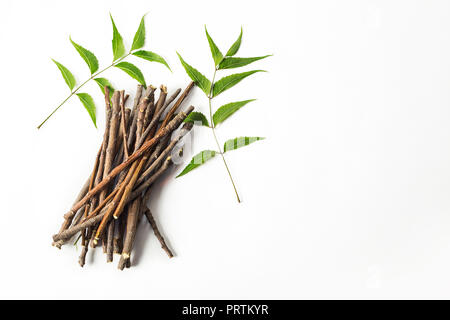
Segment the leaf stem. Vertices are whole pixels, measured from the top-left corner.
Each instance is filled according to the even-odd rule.
[[[209,108],[211,128],[218,149],[221,156],[226,169],[233,187],[237,198],[238,203],[242,202],[241,201],[236,187],[230,171],[228,166],[223,152],[215,132],[215,126],[213,121],[212,108],[212,101],[213,97],[212,96],[215,78],[218,68],[216,65],[215,69],[211,84],[210,93],[208,97],[209,103]]]
[[[133,53],[132,52],[131,50],[130,52],[115,61],[110,65],[103,69],[93,74],[85,81],[72,91],[69,96],[58,105],[45,119],[45,120],[40,123],[37,127],[37,129],[40,129],[53,114],[63,105],[81,88],[87,83],[91,80],[98,76],[100,74],[112,67],[116,65]]]

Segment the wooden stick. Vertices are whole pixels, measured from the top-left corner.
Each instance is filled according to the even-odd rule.
[[[157,172],[150,177],[143,183],[138,187],[134,189],[130,196],[129,195],[130,200],[134,199],[137,197],[153,183],[164,171],[168,169],[168,168],[172,163],[172,159],[170,155],[169,157],[167,157],[164,163],[157,171]]]
[[[117,175],[141,157],[158,142],[165,136],[180,124],[194,108],[192,106],[185,112],[181,112],[163,128],[159,130],[157,134],[151,139],[147,141],[126,160],[116,167],[95,187],[84,196],[81,200],[76,203],[66,215],[74,215],[77,210],[86,203],[89,199],[100,191],[104,189]]]
[[[157,102],[155,106],[155,113],[159,111],[164,105],[167,95],[167,88],[165,85],[161,85],[160,88],[160,94]]]
[[[123,141],[123,146],[124,150],[125,158],[128,158],[129,155],[127,143],[126,123],[125,109],[124,104],[124,90],[120,91],[120,109],[122,114],[121,121],[121,125]]]
[[[129,131],[128,142],[127,140],[128,145],[127,146],[129,151],[133,150],[132,149],[132,146],[134,146],[135,135],[137,123],[137,118],[138,106],[140,102],[142,94],[143,86],[138,84],[137,89],[136,96],[134,100],[134,103],[132,111],[132,120],[131,125]]]
[[[97,154],[93,169],[92,171],[88,189],[89,191],[92,190],[93,187],[95,182],[95,178],[97,174],[100,157],[103,144],[102,142],[102,145],[99,150]],[[89,209],[91,208],[90,204],[87,204],[85,207],[84,213],[84,217],[87,217]],[[81,237],[81,245],[84,246],[85,244],[85,233],[83,230]],[[94,199],[91,199],[91,203],[92,201]]]
[[[152,101],[154,92],[156,88],[150,85],[147,89],[145,93],[144,99],[142,99],[139,105],[137,113],[137,121],[136,138],[137,142],[139,140],[143,130],[143,125],[145,113],[148,104]]]
[[[173,255],[171,251],[168,247],[164,239],[159,230],[151,212],[149,208],[147,206],[144,210],[144,213],[155,234],[161,245],[161,248],[165,251],[167,255],[172,259]]]
[[[111,202],[98,213],[97,215],[90,217],[86,220],[76,225],[74,225],[60,233],[53,235],[53,240],[56,242],[60,240],[68,239],[70,238],[81,230],[95,225],[100,222],[108,211],[110,207],[114,207],[116,205]],[[167,160],[163,166],[149,178],[146,182],[149,182],[149,186],[168,168],[171,163],[170,159],[165,159]],[[141,196],[142,190],[138,192],[134,190],[128,199],[128,203],[136,198]]]
[[[181,88],[177,89],[169,98],[170,99],[167,99],[165,103],[164,108],[168,107],[177,97],[181,91]]]
[[[136,232],[138,216],[139,208],[140,210],[141,203],[140,199],[137,199],[131,203],[130,209],[128,213],[125,237],[121,256],[118,266],[121,271],[126,266],[127,260],[130,260],[131,251],[134,241]]]
[[[124,225],[123,218],[122,218],[115,221],[115,227],[116,227],[114,239],[113,244],[113,253],[116,254],[121,254],[122,250],[122,237],[123,229]]]

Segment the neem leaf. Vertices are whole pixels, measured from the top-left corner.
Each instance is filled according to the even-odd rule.
[[[99,67],[98,61],[95,55],[90,51],[84,48],[80,45],[76,43],[70,38],[70,40],[72,44],[89,67],[91,74],[95,73],[98,69]]]
[[[210,36],[207,30],[206,26],[205,25],[205,30],[207,38],[210,48],[214,62],[215,62],[215,66],[219,65],[223,58],[223,56],[219,49],[214,42]]]
[[[224,144],[224,153],[228,151],[234,150],[248,145],[254,142],[265,139],[266,138],[260,137],[238,137],[233,139],[227,140]]]
[[[134,37],[131,49],[132,51],[143,47],[145,43],[145,15],[144,15],[141,20],[140,24],[136,33]]]
[[[93,80],[98,84],[104,96],[105,92],[104,88],[106,85],[109,89],[109,93],[111,98],[114,91],[114,89],[110,82],[105,78],[94,78]]]
[[[245,58],[233,57],[225,57],[219,65],[219,69],[228,69],[241,67],[247,65],[251,63],[265,58],[271,56],[269,55],[264,55],[266,56],[254,57]]]
[[[216,152],[212,150],[204,150],[199,153],[193,157],[191,161],[183,170],[178,176],[177,174],[177,178],[184,175],[198,167],[203,164],[207,161],[211,159],[215,156]]]
[[[159,55],[155,53],[150,51],[141,50],[133,53],[133,55],[149,61],[156,62],[160,63],[164,65],[171,71],[171,70],[164,58],[163,58]]]
[[[111,14],[110,15],[110,16],[113,28],[112,51],[113,49],[113,61],[115,61],[120,58],[125,54],[125,49],[122,36],[121,36],[116,27],[115,23]]]
[[[216,125],[224,121],[225,120],[242,107],[248,103],[253,101],[256,99],[252,99],[248,100],[229,103],[222,106],[214,113],[213,118],[214,125]]]
[[[135,79],[141,84],[145,87],[146,87],[145,79],[142,73],[139,68],[138,68],[134,65],[128,62],[121,62],[114,66],[122,70]]]
[[[213,94],[212,96],[214,97],[218,95],[224,91],[232,87],[238,83],[245,78],[255,73],[260,72],[266,72],[263,70],[252,70],[254,71],[242,72],[244,73],[233,74],[229,76],[227,76],[221,79],[214,84],[213,90]]]
[[[241,26],[241,31],[239,36],[237,40],[235,41],[226,54],[226,56],[230,57],[235,55],[238,51],[240,47],[242,38],[242,35],[243,31]]]
[[[88,94],[86,93],[77,93],[77,95],[82,103],[89,114],[96,128],[97,128],[96,121],[96,109],[93,98]]]
[[[52,59],[52,61],[56,64],[62,75],[67,85],[69,86],[70,90],[73,90],[76,84],[76,81],[72,73],[64,66],[60,63]]]
[[[192,112],[185,118],[184,122],[191,122],[195,124],[197,124],[201,123],[201,125],[208,127],[209,127],[209,123],[206,117],[203,113],[199,112]]]
[[[210,94],[211,84],[211,82],[203,75],[197,70],[185,62],[178,52],[177,53],[177,54],[181,62],[188,75],[195,83],[200,89],[202,89],[205,94],[208,95]]]

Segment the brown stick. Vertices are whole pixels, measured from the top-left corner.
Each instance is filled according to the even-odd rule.
[[[123,239],[122,236],[124,227],[123,216],[122,218],[115,221],[115,225],[116,227],[114,239],[113,244],[113,250],[114,254],[121,254],[122,250],[122,243]]]
[[[118,218],[122,212],[125,205],[128,201],[128,197],[133,189],[140,172],[147,161],[148,156],[147,154],[136,164],[136,163],[131,167],[127,176],[125,180],[129,182],[124,183],[125,188],[123,193],[118,193],[115,198],[116,199],[121,195],[121,199],[118,205],[113,214],[114,219]],[[104,218],[101,223],[98,229],[95,238],[97,241],[102,234],[105,228],[106,224],[110,218],[110,212]]]
[[[116,149],[116,143],[119,126],[120,116],[120,97],[121,93],[119,91],[115,91],[112,97],[112,112],[110,124],[110,131],[107,148],[106,153],[105,165],[103,173],[105,177],[110,171],[111,171],[115,153]]]
[[[86,256],[88,251],[88,246],[87,244],[82,246],[82,250],[79,257],[78,262],[81,267],[84,267],[85,263]]]
[[[177,97],[181,91],[181,88],[177,89],[169,98],[165,103],[164,108],[168,107]]]
[[[160,94],[157,102],[155,105],[155,113],[159,111],[164,105],[167,95],[167,88],[165,85],[161,85],[160,88]]]
[[[127,221],[125,238],[122,252],[118,267],[121,271],[126,266],[127,260],[130,260],[131,251],[134,241],[136,232],[138,216],[138,214],[141,203],[140,199],[136,199],[131,205],[128,214]]]
[[[95,244],[96,244],[106,227],[111,217],[115,211],[116,205],[117,204],[121,205],[120,204],[122,197],[123,194],[129,181],[132,177],[131,175],[127,175],[127,176],[123,182],[119,187],[117,192],[114,197],[111,203],[107,208],[108,208],[106,213],[103,218],[99,226],[95,235],[94,245]]]
[[[103,177],[106,157],[107,147],[108,147],[111,124],[112,110],[110,103],[109,87],[105,86],[105,132],[104,132],[102,148],[98,170],[95,181],[95,185],[99,184]]]
[[[168,247],[164,239],[159,230],[151,212],[149,208],[147,206],[144,210],[144,213],[155,234],[161,245],[161,248],[165,251],[167,255],[172,259],[173,255],[171,251]]]
[[[167,123],[169,123],[171,117],[174,113],[179,107],[184,100],[190,92],[194,86],[195,82],[191,82],[186,88],[180,97],[174,105],[169,111],[166,116],[162,124],[161,123],[161,128],[165,127]]]
[[[156,88],[150,85],[147,89],[144,97],[141,101],[138,108],[137,119],[136,138],[137,142],[139,140],[143,130],[143,127],[145,112],[148,105],[153,99],[153,95]]]
[[[164,163],[156,173],[154,174],[138,187],[134,189],[130,196],[129,195],[130,200],[134,199],[137,197],[153,183],[164,171],[168,169],[168,167],[172,164],[172,160],[170,155],[169,157],[167,157]]]
[[[130,151],[131,151],[134,144],[136,128],[137,124],[137,118],[138,106],[141,99],[143,87],[142,85],[138,85],[137,88],[136,96],[134,100],[134,103],[132,113],[132,120],[131,125],[129,131],[128,142],[127,140],[129,152]]]
[[[154,111],[155,107],[154,101],[151,101],[147,106],[145,112],[143,124],[143,131],[147,127],[150,122],[155,110]]]

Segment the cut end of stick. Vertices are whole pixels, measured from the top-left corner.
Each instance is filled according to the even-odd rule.
[[[52,246],[53,246],[59,249],[60,251],[61,249],[61,247],[64,243],[64,241],[61,240],[52,242]]]

